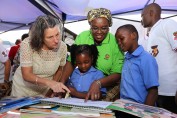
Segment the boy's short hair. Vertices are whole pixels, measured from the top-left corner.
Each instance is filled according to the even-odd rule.
[[[121,29],[125,29],[132,33],[135,32],[137,36],[136,39],[137,37],[137,41],[139,37],[137,29],[135,28],[136,27],[130,24],[125,24],[127,25],[123,25],[118,28],[116,32]]]

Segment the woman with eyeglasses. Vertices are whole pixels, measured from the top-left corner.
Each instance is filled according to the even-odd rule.
[[[118,46],[114,36],[110,32],[109,34],[109,29],[112,25],[112,19],[111,12],[108,10],[104,8],[100,8],[98,9],[94,9],[88,12],[88,14],[87,18],[90,25],[90,30],[82,32],[82,33],[78,35],[75,41],[75,44],[79,45],[80,44],[87,44],[92,45],[90,44],[95,44],[98,50],[99,54],[96,65],[96,68],[100,70],[104,73],[104,77],[97,80],[92,83],[85,99],[87,101],[88,99],[95,100],[103,99],[101,96],[100,88],[105,87],[106,87],[108,91],[105,97],[104,98],[104,100],[108,101],[112,101],[118,98],[119,88],[119,82],[121,77],[121,73],[123,61],[123,54],[120,50]],[[72,67],[71,63],[69,58],[64,68],[64,72],[61,79],[61,82],[66,83],[66,82],[73,71],[74,67]]]

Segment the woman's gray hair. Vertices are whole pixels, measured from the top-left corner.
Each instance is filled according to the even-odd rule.
[[[33,24],[31,29],[30,32],[30,44],[32,48],[33,49],[37,51],[39,51],[42,47],[44,43],[44,32],[46,29],[56,27],[54,26],[58,25],[60,32],[60,40],[62,37],[62,32],[63,28],[62,30],[63,27],[61,22],[57,19],[49,15],[45,15],[47,16],[41,16],[37,17],[37,18]]]

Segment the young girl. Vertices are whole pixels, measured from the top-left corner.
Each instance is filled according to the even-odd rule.
[[[74,67],[76,67],[73,72],[69,80],[68,84],[68,88],[69,88],[71,92],[71,96],[79,98],[81,98],[85,99],[86,96],[93,81],[97,81],[95,82],[100,86],[101,92],[106,93],[106,88],[101,88],[101,84],[97,80],[104,77],[103,73],[95,68],[98,56],[98,52],[96,46],[94,45],[89,45],[85,44],[83,45],[72,45],[71,48],[71,62]],[[102,96],[102,93],[97,93],[99,94],[95,94],[94,98],[95,97],[101,98],[99,97]]]

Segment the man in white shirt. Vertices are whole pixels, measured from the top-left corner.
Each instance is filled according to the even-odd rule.
[[[143,46],[144,49],[147,50],[147,46],[149,35],[149,34],[151,27],[148,27],[148,29],[147,27],[143,38],[141,38],[138,40],[138,44]]]
[[[175,113],[177,113],[177,106],[175,103],[175,94],[177,90],[177,40],[177,36],[175,33],[177,30],[177,22],[174,21],[169,19],[161,19],[161,8],[158,4],[154,3],[147,5],[143,10],[141,15],[142,17],[142,23],[145,28],[150,27],[152,27],[149,33],[148,43],[147,47],[147,51],[151,53],[156,59],[158,64],[159,70],[159,83],[160,85],[158,89],[158,95],[157,105],[171,111]]]

